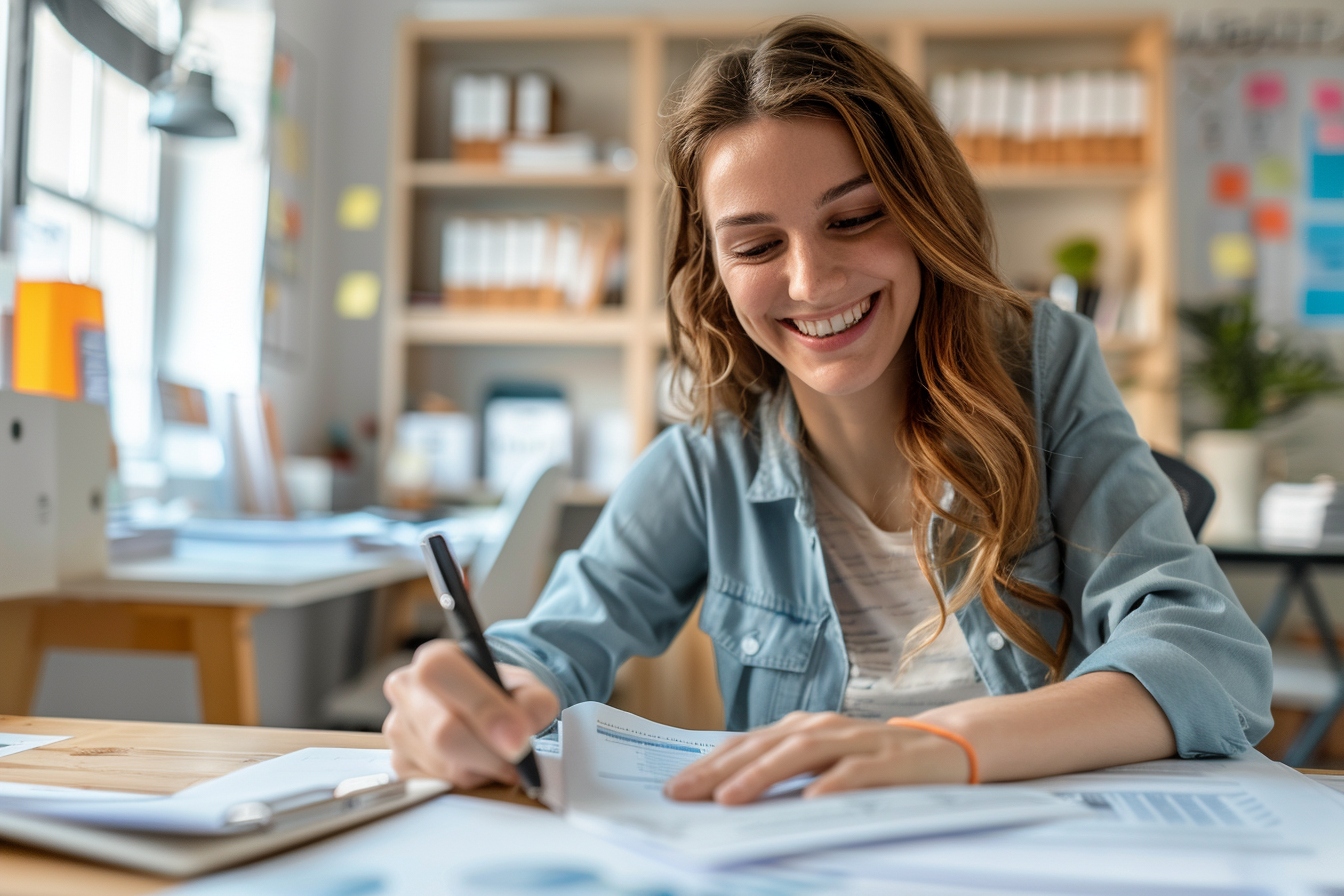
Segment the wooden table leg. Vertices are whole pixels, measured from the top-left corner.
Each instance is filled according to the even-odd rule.
[[[212,724],[259,725],[259,716],[255,658],[250,622],[257,609],[253,607],[196,607],[191,622],[191,639],[198,664],[203,720]]]
[[[0,600],[0,714],[27,715],[41,657],[33,655],[33,637],[38,611],[38,602],[33,600]]]
[[[26,714],[34,692],[43,655],[48,648],[69,648],[190,652],[197,659],[203,722],[214,724],[258,725],[258,702],[251,620],[260,608],[249,606],[214,606],[45,598],[0,604],[0,706],[0,711]]]

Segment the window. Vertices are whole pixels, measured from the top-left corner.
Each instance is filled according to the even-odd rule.
[[[43,4],[35,5],[25,179],[26,213],[36,221],[58,225],[65,234],[65,266],[68,278],[102,289],[107,330],[113,435],[124,457],[146,457],[152,448],[155,257],[160,151],[160,136],[147,125],[150,92],[109,67],[71,37]]]

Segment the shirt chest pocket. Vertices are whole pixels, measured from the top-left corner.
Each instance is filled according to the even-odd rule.
[[[700,627],[715,643],[720,654],[734,659],[743,666],[786,672],[800,673],[807,670],[824,618],[815,619],[779,609],[780,599],[764,591],[716,576],[709,583],[700,619]]]

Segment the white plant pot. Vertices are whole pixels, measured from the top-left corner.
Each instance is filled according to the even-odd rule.
[[[1203,542],[1213,544],[1248,544],[1257,541],[1258,506],[1262,488],[1265,452],[1263,443],[1258,433],[1252,430],[1207,430],[1194,433],[1186,447],[1186,461],[1208,477],[1216,491],[1216,502],[1200,537]]]

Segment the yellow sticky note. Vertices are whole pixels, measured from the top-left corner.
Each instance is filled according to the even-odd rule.
[[[1292,161],[1284,156],[1265,156],[1258,160],[1255,167],[1255,178],[1257,187],[1264,192],[1275,193],[1284,193],[1292,190],[1296,181],[1296,174]]]
[[[286,217],[286,204],[284,195],[276,190],[271,190],[269,195],[267,221],[267,236],[272,239],[282,239],[285,233]]]
[[[354,271],[344,275],[339,282],[336,298],[337,313],[342,317],[350,319],[369,319],[377,312],[381,286],[378,275],[369,271]]]
[[[1209,254],[1210,266],[1214,275],[1222,279],[1235,280],[1247,279],[1254,275],[1256,266],[1255,247],[1250,237],[1246,233],[1233,232],[1216,234],[1211,240]]]
[[[293,118],[285,117],[276,121],[275,132],[278,141],[280,166],[288,173],[297,176],[302,176],[306,173],[308,152],[306,131]]]
[[[381,199],[380,191],[375,187],[367,185],[356,185],[346,189],[342,195],[338,211],[338,221],[341,227],[350,230],[370,230],[377,224],[380,211]]]

